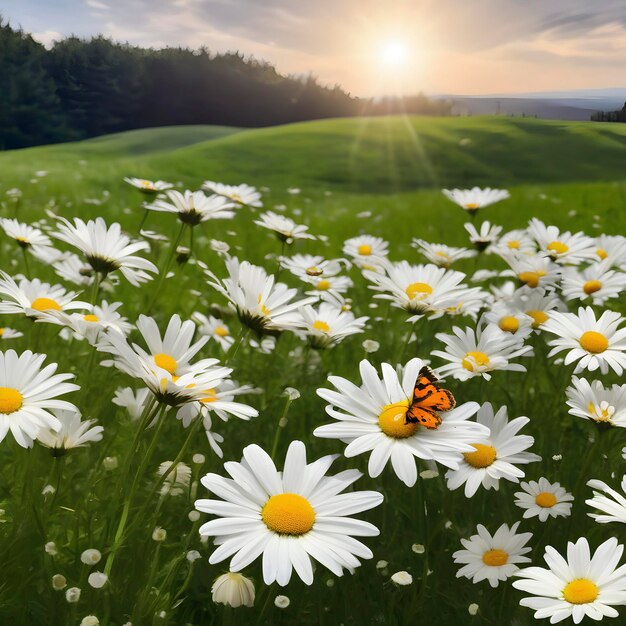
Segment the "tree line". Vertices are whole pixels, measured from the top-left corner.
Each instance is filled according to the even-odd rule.
[[[202,124],[259,127],[313,119],[403,112],[431,114],[449,114],[449,103],[430,100],[422,95],[409,98],[366,100],[353,97],[338,85],[331,87],[323,85],[313,76],[287,76],[280,74],[272,64],[235,53],[213,55],[205,48],[194,50],[184,48],[148,49],[116,42],[102,36],[87,40],[71,37],[56,42],[48,50],[23,30],[14,28],[0,16],[0,150],[72,140],[138,128],[173,125]]]

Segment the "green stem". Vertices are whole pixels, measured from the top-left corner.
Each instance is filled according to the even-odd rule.
[[[90,302],[93,307],[96,303],[98,296],[100,284],[104,277],[100,272],[96,272],[94,277],[94,281],[92,287]]]
[[[31,278],[30,270],[29,266],[28,255],[27,251],[25,247],[21,247],[24,262],[25,270],[25,274],[26,278],[30,280]]]
[[[280,438],[281,433],[284,428],[279,424],[286,416],[288,412],[290,406],[292,402],[291,398],[288,396],[286,400],[284,408],[281,417],[280,417],[276,427],[273,443],[270,455],[273,460],[275,460],[275,456],[278,446]]]

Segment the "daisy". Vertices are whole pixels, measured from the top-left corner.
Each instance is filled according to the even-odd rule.
[[[304,293],[321,299],[324,295],[330,295],[336,298],[347,292],[353,286],[353,282],[348,276],[330,276],[321,278],[311,277],[303,278],[304,282],[311,284],[314,288]]]
[[[298,301],[292,301],[297,293],[297,289],[291,289],[281,283],[276,283],[274,275],[268,275],[264,268],[253,265],[246,261],[240,262],[235,256],[226,260],[226,266],[230,277],[223,280],[218,279],[210,270],[205,271],[209,277],[208,284],[214,288],[227,298],[235,309],[241,322],[259,334],[270,332],[277,332],[294,329],[300,324],[300,318],[297,309],[316,300],[312,296]]]
[[[447,198],[461,207],[473,215],[480,209],[510,197],[508,190],[486,188],[482,189],[478,187],[462,190],[456,188],[451,190],[443,189],[442,192]]]
[[[53,456],[61,456],[68,450],[79,447],[85,446],[92,442],[98,442],[102,440],[102,434],[105,429],[101,426],[95,426],[97,420],[89,420],[81,421],[81,415],[79,411],[69,410],[53,410],[53,414],[59,421],[61,425],[60,429],[45,428],[41,429],[37,436],[37,441],[45,447],[52,449]]]
[[[195,226],[210,219],[229,219],[234,218],[236,205],[220,195],[207,196],[201,191],[194,192],[187,190],[183,193],[174,190],[166,191],[165,197],[157,199],[153,203],[146,206],[147,209],[158,212],[175,213],[181,222],[190,226]]]
[[[301,313],[302,317],[302,330],[297,332],[306,338],[311,346],[316,349],[328,348],[339,343],[348,336],[363,332],[365,325],[369,318],[365,317],[356,318],[350,311],[344,311],[328,303],[321,303],[316,309],[309,305],[302,307]]]
[[[269,211],[261,214],[258,220],[253,221],[255,224],[272,231],[277,235],[278,239],[288,244],[297,239],[315,239],[315,237],[308,232],[308,226],[300,225],[296,224],[293,220],[285,216]]]
[[[174,465],[174,461],[164,461],[159,466],[157,472],[157,476],[161,477],[166,476],[160,490],[161,496],[170,496],[174,497],[184,494],[189,488],[192,475],[192,471],[190,467],[183,462],[178,462]]]
[[[549,258],[539,255],[522,255],[515,253],[504,255],[502,258],[506,261],[521,283],[531,288],[555,289],[560,279],[561,268]]]
[[[16,339],[22,337],[23,333],[17,330],[6,327],[0,327],[0,340]]]
[[[344,259],[339,259],[327,260],[320,256],[304,254],[297,254],[291,257],[282,257],[280,261],[281,266],[300,279],[310,281],[311,278],[324,279],[335,276],[341,272],[344,268],[349,266],[349,262]]]
[[[125,388],[118,388],[115,392],[112,402],[116,405],[126,409],[132,421],[137,421],[143,413],[148,403],[152,400],[153,396],[148,388],[142,388],[134,392],[129,386]]]
[[[516,533],[520,522],[516,522],[510,527],[503,523],[493,536],[480,523],[477,527],[478,534],[473,535],[468,539],[461,538],[461,542],[465,549],[454,552],[453,556],[454,562],[463,566],[456,574],[457,578],[464,577],[471,579],[474,584],[486,579],[493,588],[498,587],[500,581],[505,581],[519,570],[519,564],[528,563],[532,560],[524,555],[530,552],[531,548],[526,545],[532,537],[532,533]]]
[[[552,484],[545,478],[541,477],[538,481],[521,482],[522,491],[515,493],[515,504],[525,510],[523,515],[524,519],[538,517],[541,522],[545,522],[550,517],[568,517],[571,513],[573,496],[557,483]]]
[[[503,332],[524,339],[533,333],[533,322],[532,318],[524,313],[517,310],[508,302],[496,302],[492,307],[490,311],[485,314],[485,319],[489,324],[493,324]]]
[[[15,240],[19,246],[25,249],[31,248],[52,247],[52,243],[49,237],[43,233],[40,229],[27,224],[20,223],[17,219],[0,218],[0,225],[7,236]]]
[[[618,613],[612,605],[626,605],[626,565],[616,569],[624,548],[614,537],[601,544],[592,557],[587,539],[580,537],[576,543],[567,542],[567,561],[551,546],[546,547],[544,558],[549,568],[531,567],[523,569],[515,574],[521,578],[513,582],[513,587],[534,595],[522,599],[519,604],[534,610],[536,619],[550,618],[550,622],[554,624],[571,617],[576,625],[586,617],[595,620],[600,620],[604,617],[618,617]]]
[[[91,265],[83,260],[77,255],[73,253],[66,253],[63,257],[52,264],[54,270],[57,275],[66,280],[75,284],[85,287],[91,286],[95,279],[95,273]]]
[[[458,469],[450,470],[446,473],[447,486],[450,490],[454,490],[465,484],[464,495],[470,499],[482,485],[486,490],[499,490],[499,482],[502,478],[516,483],[526,474],[516,466],[540,461],[542,457],[526,451],[534,444],[533,436],[516,434],[530,421],[527,417],[518,417],[508,422],[507,409],[505,405],[494,414],[491,403],[487,402],[482,405],[477,414],[477,422],[488,428],[488,433],[472,443],[473,451],[464,453]]]
[[[594,479],[587,482],[588,486],[594,489],[593,498],[585,501],[585,504],[604,513],[605,514],[588,513],[589,517],[593,518],[597,523],[608,523],[613,522],[626,523],[626,498],[621,494],[610,487],[605,483],[599,480]],[[626,475],[622,477],[621,487],[622,491],[626,493]]]
[[[578,373],[585,369],[592,371],[599,369],[603,375],[611,368],[620,376],[626,366],[626,328],[618,329],[624,318],[617,312],[606,311],[597,319],[592,307],[580,307],[577,314],[554,312],[544,326],[544,330],[558,337],[548,342],[548,346],[553,346],[548,356],[552,356],[566,350],[568,351],[564,361],[565,366],[577,361],[574,373]]]
[[[95,272],[105,276],[118,269],[134,287],[153,278],[147,272],[157,272],[156,266],[146,259],[135,255],[136,252],[149,250],[149,243],[141,241],[132,242],[130,238],[121,231],[120,223],[113,223],[108,227],[103,219],[99,217],[95,220],[90,220],[86,223],[78,218],[74,218],[74,225],[64,218],[57,218],[60,222],[57,232],[53,233],[55,237],[78,248],[83,254]]]
[[[530,318],[532,327],[536,332],[540,332],[553,311],[563,311],[568,309],[555,293],[541,288],[532,288],[524,284],[522,287],[516,290],[510,300],[509,305],[516,314],[521,313]]]
[[[365,278],[372,283],[371,288],[376,291],[382,292],[374,297],[391,301],[394,307],[401,308],[410,313],[427,314],[431,317],[439,317],[443,315],[447,308],[452,308],[482,291],[478,288],[469,288],[461,282],[466,278],[464,273],[439,267],[433,264],[423,265],[412,265],[405,261],[386,264],[384,274],[367,270],[363,273]]]
[[[261,193],[254,187],[246,184],[242,184],[234,186],[211,181],[205,181],[202,186],[202,189],[224,197],[231,201],[241,205],[245,205],[258,208],[263,206],[261,199]]]
[[[590,384],[586,379],[573,376],[571,386],[566,389],[567,400],[566,404],[570,407],[568,412],[572,415],[599,423],[607,423],[613,426],[626,427],[626,384],[622,385],[614,384],[610,387],[604,387],[601,381],[595,380]]]
[[[537,218],[532,218],[529,223],[528,230],[529,235],[536,241],[540,251],[544,252],[558,263],[565,264],[578,264],[582,261],[587,261],[595,257],[597,248],[592,240],[581,232],[573,234],[569,232],[560,232],[556,226],[547,226]]]
[[[191,318],[198,326],[198,331],[200,335],[209,337],[216,341],[226,353],[234,343],[234,341],[229,328],[221,319],[211,316],[206,316],[198,311],[191,314]]]
[[[253,607],[255,598],[255,590],[253,581],[238,573],[232,572],[228,572],[216,578],[211,588],[212,598],[213,602],[236,608],[242,606]]]
[[[35,318],[41,318],[43,314],[53,311],[65,311],[79,309],[88,309],[89,305],[84,302],[73,300],[77,296],[77,292],[67,292],[62,286],[43,283],[38,279],[29,280],[25,279],[20,280],[19,284],[4,272],[0,271],[0,314],[24,314],[28,317]]]
[[[492,225],[489,221],[484,221],[480,226],[479,230],[471,223],[465,223],[464,228],[468,233],[470,241],[479,252],[483,252],[484,251],[497,241],[499,235],[502,230],[501,226]]]
[[[51,411],[57,409],[77,411],[76,407],[67,401],[55,399],[59,396],[80,389],[76,384],[65,382],[73,378],[73,374],[55,374],[58,364],[50,364],[42,369],[46,355],[34,353],[28,350],[19,355],[13,349],[0,353],[0,442],[4,439],[10,429],[14,438],[19,445],[26,448],[31,447],[41,430],[47,428],[58,430],[62,428],[62,423]]]
[[[343,253],[348,256],[362,269],[373,269],[378,266],[387,258],[389,244],[383,238],[367,235],[364,235],[346,240],[343,247]]]
[[[458,248],[452,247],[442,244],[430,243],[418,238],[414,238],[411,245],[416,248],[428,261],[440,267],[448,268],[456,261],[466,258],[472,258],[476,256],[476,252],[465,248]]]
[[[154,181],[131,177],[127,177],[123,179],[125,182],[147,195],[154,195],[172,188],[172,184],[160,180]]]
[[[562,294],[566,300],[586,300],[590,298],[594,305],[602,305],[607,299],[619,297],[623,294],[626,287],[626,272],[616,271],[609,269],[609,264],[606,260],[591,265],[579,272],[576,268],[565,268],[563,275],[561,289]]]
[[[492,325],[488,325],[484,327],[480,325],[475,329],[468,327],[464,329],[454,326],[452,335],[438,333],[435,337],[446,344],[446,351],[432,351],[433,356],[438,356],[450,363],[437,368],[438,373],[442,376],[449,374],[460,380],[466,380],[475,376],[482,376],[487,380],[491,379],[490,372],[497,370],[526,371],[526,367],[510,361],[520,356],[533,356],[533,350],[531,346],[524,346],[523,342],[515,335],[504,336],[500,329]]]
[[[626,271],[626,237],[617,235],[617,236],[602,235],[595,240],[596,250],[596,259],[601,261],[606,260],[610,267],[616,267]]]
[[[311,557],[329,569],[337,576],[342,576],[344,568],[351,572],[360,565],[359,559],[372,559],[372,551],[354,537],[377,536],[380,531],[371,524],[348,516],[371,509],[381,504],[383,497],[380,493],[372,491],[341,492],[361,477],[357,470],[347,470],[331,477],[326,474],[335,457],[327,456],[307,465],[305,444],[294,440],[288,448],[283,471],[279,473],[268,454],[257,445],[244,447],[242,463],[228,462],[224,466],[231,479],[210,473],[201,479],[202,484],[221,499],[199,499],[195,504],[199,511],[219,516],[199,527],[201,536],[214,536],[217,547],[208,561],[213,565],[231,557],[230,570],[238,572],[262,555],[264,583],[269,585],[275,581],[282,586],[287,585],[294,569],[305,584],[310,585],[314,581]]]
[[[476,402],[468,402],[440,415],[442,422],[436,429],[428,429],[416,423],[405,423],[406,414],[412,400],[415,383],[424,363],[421,359],[413,358],[398,373],[387,363],[381,364],[382,380],[375,368],[366,359],[360,362],[362,384],[358,386],[341,377],[331,376],[327,379],[337,390],[318,389],[317,394],[329,403],[325,411],[337,422],[315,428],[314,435],[321,438],[339,439],[347,445],[343,454],[350,458],[370,451],[368,470],[370,477],[378,477],[390,459],[395,474],[408,486],[413,486],[417,480],[416,457],[423,460],[436,461],[447,467],[457,469],[464,453],[474,451],[472,443],[486,435],[488,431],[485,426],[468,420],[480,408]]]
[[[524,255],[533,255],[536,251],[536,245],[533,239],[529,236],[525,230],[513,230],[500,236],[497,242],[492,245],[491,250],[492,252],[501,256],[513,253]]]

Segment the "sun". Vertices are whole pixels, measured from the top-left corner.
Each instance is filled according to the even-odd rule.
[[[406,41],[399,39],[385,41],[379,49],[378,56],[381,63],[387,66],[396,68],[404,66],[409,62],[410,56],[410,48]]]

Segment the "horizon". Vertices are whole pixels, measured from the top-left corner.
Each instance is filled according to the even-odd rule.
[[[375,1],[337,0],[299,3],[297,12],[288,0],[269,0],[261,5],[253,0],[61,0],[53,6],[43,0],[5,0],[2,16],[6,21],[32,34],[33,38],[45,45],[72,35],[85,39],[100,35],[133,45],[157,48],[181,46],[195,49],[205,46],[214,54],[236,52],[272,63],[281,74],[313,74],[326,85],[338,84],[356,97],[378,97],[421,93],[497,97],[590,90],[604,91],[626,89],[615,85],[626,85],[626,69],[622,62],[626,49],[626,5],[618,0],[597,0],[593,14],[582,0],[556,0],[547,7],[537,0],[522,3],[517,0],[479,0],[469,7],[456,0],[397,1],[391,7]]]

